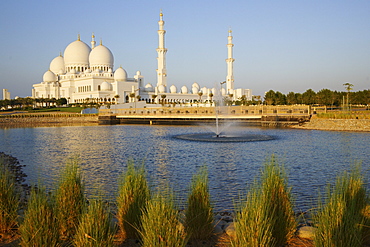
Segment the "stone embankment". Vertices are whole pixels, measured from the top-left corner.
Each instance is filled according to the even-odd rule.
[[[41,125],[46,124],[44,125],[57,124],[85,124],[98,123],[98,116],[94,114],[81,115],[79,114],[37,114],[33,115],[29,114],[22,115],[14,116],[15,115],[4,116],[4,115],[0,117],[0,126],[9,125]]]
[[[293,125],[289,127],[303,129],[319,130],[342,131],[357,131],[370,132],[370,119],[330,119],[320,118],[313,116],[309,122],[306,122],[301,125]]]

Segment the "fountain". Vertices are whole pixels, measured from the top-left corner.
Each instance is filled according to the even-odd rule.
[[[247,142],[262,141],[273,140],[274,138],[268,135],[244,133],[237,133],[233,132],[232,134],[224,132],[234,124],[230,121],[221,128],[219,118],[219,114],[222,113],[222,108],[225,107],[224,102],[222,95],[221,90],[218,90],[216,86],[214,89],[214,93],[215,121],[215,128],[210,132],[202,133],[186,134],[176,135],[175,138],[192,141],[213,142]],[[222,85],[224,82],[220,84]]]

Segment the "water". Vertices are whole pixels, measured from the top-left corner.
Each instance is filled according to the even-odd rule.
[[[56,127],[20,128],[0,129],[0,151],[13,155],[25,166],[24,171],[28,175],[27,182],[34,183],[40,181],[52,188],[67,158],[76,155],[80,156],[88,193],[91,197],[100,192],[104,192],[111,201],[116,195],[119,175],[124,171],[128,160],[133,159],[138,163],[144,162],[153,186],[169,183],[180,198],[184,198],[192,176],[201,165],[208,165],[211,195],[217,211],[233,209],[233,202],[241,195],[245,194],[247,186],[251,184],[260,171],[262,164],[274,153],[280,162],[285,164],[289,177],[289,185],[293,187],[293,192],[298,210],[306,211],[312,207],[317,199],[317,190],[324,191],[326,184],[334,182],[336,176],[357,161],[362,161],[365,179],[369,179],[370,156],[369,133],[316,131],[289,129],[270,129],[254,127],[239,127],[242,133],[273,136],[273,140],[258,142],[231,142],[223,143],[187,141],[173,138],[177,135],[203,132],[208,130],[198,126],[158,126],[136,125],[117,125],[113,126],[78,126]]]

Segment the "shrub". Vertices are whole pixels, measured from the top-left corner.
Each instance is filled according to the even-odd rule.
[[[265,163],[261,176],[261,179],[259,183],[256,181],[247,196],[247,200],[245,206],[240,208],[240,213],[238,213],[235,225],[236,229],[236,238],[233,242],[233,246],[281,246],[286,245],[288,241],[292,238],[296,230],[296,225],[291,196],[291,190],[288,186],[286,180],[287,180],[284,168],[277,163],[273,155],[270,160]]]
[[[319,209],[314,218],[317,223],[317,228],[314,240],[315,246],[335,246],[339,247],[343,246],[363,246],[363,241],[365,237],[365,231],[368,227],[363,227],[368,224],[363,213],[366,207],[366,193],[359,167],[355,167],[350,173],[345,172],[340,176],[338,177],[334,187],[328,185],[327,192],[327,198],[324,206],[321,200],[319,200]]]
[[[18,212],[19,204],[20,200],[19,195],[17,192],[16,184],[14,174],[12,174],[6,166],[0,167],[0,232],[5,233],[10,231],[16,227],[17,225]]]
[[[122,238],[140,238],[140,233],[138,233],[142,230],[141,221],[142,214],[145,210],[145,207],[150,197],[150,195],[145,172],[144,167],[135,168],[133,161],[128,163],[127,171],[124,173],[122,175],[119,187],[119,194],[117,200],[117,214],[118,224],[120,228],[120,231]]]
[[[75,246],[80,247],[102,247],[100,246],[109,247],[113,245],[115,230],[114,226],[112,224],[112,217],[108,205],[101,200],[92,200],[87,208],[87,211],[82,215],[81,220],[76,233],[74,241]]]
[[[190,238],[197,239],[208,239],[212,235],[213,229],[213,210],[211,206],[209,190],[208,185],[208,173],[206,167],[202,167],[197,174],[194,175],[192,181],[190,191],[187,202],[187,208],[185,214],[185,223],[186,229],[190,236]]]
[[[178,218],[178,214],[174,207],[172,196],[170,195],[165,196],[159,192],[152,199],[148,201],[147,206],[147,210],[143,213],[142,223],[143,229],[141,233],[142,235],[142,246],[146,247],[161,246],[166,246],[170,247],[175,246],[177,247],[186,246],[188,238],[185,232],[184,227],[180,222]]]
[[[76,228],[81,216],[83,210],[85,206],[86,199],[84,195],[84,184],[80,170],[78,165],[79,161],[76,157],[68,161],[64,169],[57,185],[55,196],[56,208],[56,213],[60,228],[60,235],[67,239],[71,239],[76,232]]]
[[[41,188],[32,188],[28,204],[28,207],[25,212],[24,219],[19,229],[21,237],[20,246],[57,246],[59,237],[59,233],[56,218],[53,211],[54,205],[50,198],[43,187]]]

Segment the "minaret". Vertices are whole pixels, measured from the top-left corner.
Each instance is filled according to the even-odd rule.
[[[164,37],[166,32],[163,28],[164,28],[163,14],[161,10],[160,15],[160,19],[158,23],[159,24],[159,28],[158,32],[159,40],[158,48],[156,50],[158,54],[157,60],[158,64],[157,73],[157,87],[161,85],[162,85],[166,88],[167,87],[167,83],[166,58],[167,49],[165,47]]]
[[[95,37],[94,33],[92,33],[91,49],[94,49],[96,44]]]
[[[228,52],[228,58],[226,59],[227,67],[226,86],[226,90],[228,94],[229,92],[234,90],[234,82],[233,67],[233,63],[235,60],[233,57],[233,48],[234,44],[232,42],[233,37],[232,36],[232,32],[230,28],[228,36],[228,42],[227,46]]]

